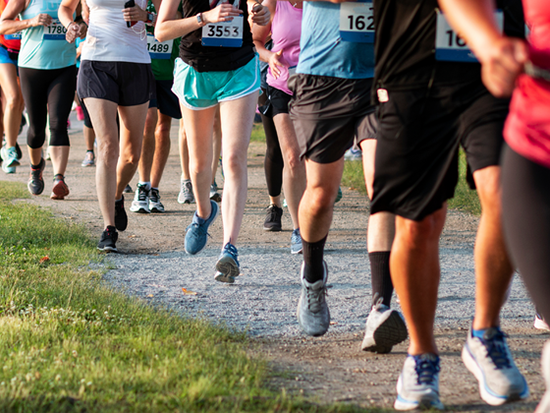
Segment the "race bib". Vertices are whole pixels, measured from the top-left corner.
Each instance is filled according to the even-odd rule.
[[[237,16],[231,21],[207,24],[202,29],[202,46],[227,47],[241,47],[243,40],[243,23],[244,19],[243,16]]]
[[[22,36],[21,32],[17,32],[17,33],[10,34],[8,35],[4,35],[4,39],[9,40],[21,40]]]
[[[147,46],[151,59],[170,59],[171,57],[173,45],[174,41],[172,39],[163,42],[159,42],[155,39],[153,35],[149,34],[147,36]]]
[[[443,61],[468,62],[476,62],[478,61],[473,52],[468,47],[466,43],[454,30],[449,24],[442,13],[438,12],[437,18],[436,39],[436,52],[435,56],[436,60]],[[504,20],[503,13],[501,10],[495,12],[495,20],[502,33]]]
[[[44,28],[44,33],[43,38],[47,40],[65,40],[65,35],[67,31],[64,27],[59,20],[53,20],[51,24]]]
[[[373,6],[372,1],[366,0],[368,1],[356,2],[345,2],[340,5],[340,25],[339,23],[340,37],[345,41],[367,43],[374,43],[374,23]]]

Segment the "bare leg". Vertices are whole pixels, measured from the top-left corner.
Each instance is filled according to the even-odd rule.
[[[159,188],[160,181],[170,153],[170,146],[171,144],[170,139],[171,117],[158,112],[158,120],[155,131],[155,150],[151,172],[151,184],[153,188]]]
[[[220,115],[219,106],[214,119],[213,134],[213,148],[212,171],[212,184],[214,184],[220,156],[222,147],[222,135]]]
[[[84,126],[83,128],[83,132],[85,140],[86,148],[87,151],[93,151],[94,147],[95,138],[95,134],[94,129]]]
[[[184,121],[183,116],[180,121],[179,136],[179,146],[180,160],[182,172],[182,180],[186,180],[190,179],[189,166],[189,152],[187,142],[187,135],[185,129]],[[183,106],[182,108],[182,114],[183,112]]]
[[[17,138],[21,121],[21,117],[23,106],[22,104],[23,100],[22,93],[17,78],[17,70],[14,64],[8,63],[0,64],[0,86],[5,97],[3,118],[4,132],[6,137],[7,149],[16,145]]]
[[[51,158],[53,169],[54,176],[58,174],[65,175],[66,169],[67,168],[70,149],[70,146],[49,146],[49,150]]]
[[[151,170],[156,147],[155,144],[155,130],[158,118],[158,111],[156,107],[148,108],[143,135],[143,140],[141,154],[138,167],[139,179],[142,182],[151,182]]]

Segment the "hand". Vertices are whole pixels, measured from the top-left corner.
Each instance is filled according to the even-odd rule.
[[[83,22],[78,23],[78,24],[80,28],[80,38],[83,39],[86,37],[87,33],[87,31],[88,27],[86,23],[82,21]]]
[[[279,78],[281,72],[280,67],[284,67],[284,66],[279,60],[279,59],[282,54],[282,49],[275,53],[271,53],[270,57],[268,62],[271,73],[275,79]]]
[[[146,11],[141,9],[139,6],[135,5],[135,6],[128,8],[126,8],[122,10],[124,19],[125,21],[130,22],[135,21],[133,22],[140,21],[147,21],[147,13]]]
[[[40,25],[45,26],[49,26],[52,22],[52,18],[49,14],[41,13],[43,14],[38,14],[38,15],[31,19],[31,26],[35,27]]]
[[[66,41],[70,43],[73,43],[76,39],[76,38],[81,36],[81,30],[80,25],[74,22],[74,21],[72,22],[71,22],[67,28],[66,37]]]
[[[214,23],[228,21],[232,21],[234,17],[241,15],[243,12],[239,9],[230,4],[225,3],[220,5],[213,9],[207,12],[202,13],[203,19],[205,23]]]
[[[268,8],[259,3],[256,3],[252,9],[252,22],[260,26],[266,26],[270,21],[271,16]]]
[[[511,96],[515,86],[516,79],[523,71],[524,65],[528,58],[528,50],[526,44],[522,40],[506,37],[502,37],[488,48],[487,47],[479,57],[482,64],[482,80],[489,91],[496,97],[501,98]]]

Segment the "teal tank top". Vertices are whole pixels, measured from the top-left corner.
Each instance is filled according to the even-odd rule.
[[[31,0],[29,6],[21,13],[22,19],[26,20],[34,17],[39,14],[44,13],[49,14],[53,20],[51,25],[46,27],[42,26],[32,27],[23,31],[20,52],[18,62],[19,67],[36,69],[49,70],[62,68],[74,65],[76,64],[76,48],[75,43],[70,44],[65,39],[65,35],[66,31],[59,21],[57,13],[61,0]]]

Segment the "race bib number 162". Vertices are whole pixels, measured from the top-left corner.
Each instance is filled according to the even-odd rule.
[[[345,2],[340,5],[340,22],[339,26],[340,30],[340,36],[343,41],[367,43],[374,43],[374,23],[373,6],[372,1],[361,1],[359,2]]]

